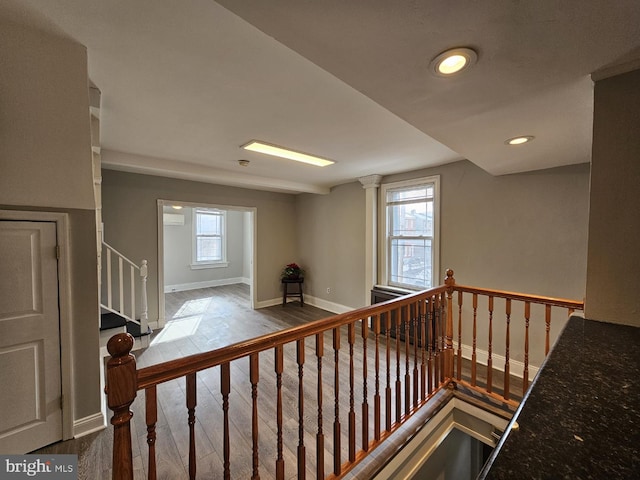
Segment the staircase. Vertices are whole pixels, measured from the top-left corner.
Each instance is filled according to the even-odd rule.
[[[106,344],[109,338],[115,334],[127,332],[136,338],[136,348],[145,348],[149,346],[149,341],[152,331],[148,325],[147,284],[147,260],[142,260],[139,266],[112,247],[103,241],[101,256],[101,286],[100,305],[101,309],[100,332],[100,347],[106,352]]]

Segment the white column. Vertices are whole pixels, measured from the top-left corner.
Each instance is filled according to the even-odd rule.
[[[380,175],[368,175],[370,176],[360,177],[359,180],[366,192],[366,208],[365,233],[365,305],[371,305],[371,296],[370,292],[372,288],[377,282],[377,237],[378,239],[377,224],[378,213],[377,204],[378,190],[382,176]]]

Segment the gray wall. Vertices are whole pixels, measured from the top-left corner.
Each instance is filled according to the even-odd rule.
[[[155,321],[158,315],[157,273],[158,269],[157,260],[158,256],[157,239],[158,235],[157,206],[158,199],[197,203],[246,207],[257,207],[257,243],[256,247],[257,277],[254,281],[259,303],[281,297],[279,274],[283,265],[297,259],[295,199],[294,195],[260,191],[108,170],[103,170],[103,218],[105,226],[105,240],[132,260],[147,259],[149,263],[149,319]],[[102,157],[107,161],[114,152],[105,152]]]
[[[456,281],[460,284],[582,300],[585,294],[589,190],[589,164],[584,164],[522,174],[493,177],[467,160],[452,164],[382,178],[384,183],[438,174],[441,179],[441,210],[440,279],[444,279],[446,268],[454,268]],[[323,300],[351,307],[361,307],[364,296],[364,240],[365,192],[359,182],[334,187],[328,196],[300,195],[297,204],[298,230],[300,257],[307,270],[306,292]],[[530,363],[538,367],[544,357],[544,313],[533,307],[530,331]],[[524,361],[524,327],[522,306],[514,307],[511,325],[511,359]],[[500,312],[493,331],[493,352],[498,355],[505,355],[504,304],[496,301],[496,312]],[[478,349],[488,350],[488,333],[486,315],[478,315]],[[553,313],[551,335],[553,342],[566,322],[566,310]],[[471,345],[471,329],[463,330],[463,344]],[[333,289],[331,294],[326,293],[327,286]],[[479,307],[486,312],[487,304]],[[471,302],[467,298],[464,310]]]
[[[301,265],[305,270],[305,293],[341,305],[356,308],[363,306],[364,291],[365,261],[364,243],[365,239],[365,192],[360,183],[350,183],[332,188],[330,195],[319,195],[305,194],[299,195],[296,206],[297,218],[297,233]],[[331,288],[331,293],[327,293],[327,288]]]
[[[437,174],[441,175],[441,202],[440,279],[444,279],[447,267],[453,269],[458,284],[580,300],[585,296],[589,192],[589,164],[584,164],[527,173],[493,177],[467,160],[420,172],[383,178],[384,182]],[[540,366],[543,360],[546,330],[543,309],[532,305],[529,333],[529,365]],[[510,360],[524,362],[525,325],[523,303],[513,303],[510,325]],[[506,304],[496,299],[492,333],[494,365],[501,367],[505,361],[495,355],[506,356]],[[488,300],[480,298],[477,321],[477,347],[480,353],[488,351]],[[562,309],[553,309],[550,335],[552,343],[565,325],[568,311]],[[472,328],[463,323],[462,345],[472,345]],[[463,299],[463,316],[470,321],[473,317],[470,297]],[[522,375],[522,367],[512,362],[512,371]],[[457,321],[453,337],[457,339]]]
[[[86,49],[82,46],[69,40],[0,21],[0,93],[0,209],[64,212],[69,215],[71,278],[71,309],[74,400],[74,419],[78,420],[100,412],[98,305],[96,226],[92,174]]]
[[[245,223],[244,212],[231,210],[227,211],[227,267],[196,269],[191,269],[193,244],[193,208],[185,207],[177,212],[170,207],[165,207],[165,213],[184,215],[184,225],[164,225],[164,285],[167,287],[206,282],[243,278],[245,262],[245,250],[246,244],[244,232]]]
[[[448,267],[454,269],[457,283],[582,300],[585,292],[589,191],[589,165],[585,164],[521,174],[493,177],[467,160],[448,165],[384,177],[384,183],[436,175],[441,176],[441,209],[440,280]],[[362,287],[350,288],[344,284],[364,284],[364,239],[365,191],[358,182],[337,186],[326,196],[303,194],[298,197],[297,206],[299,249],[309,276],[308,293],[323,299],[354,307],[362,305]],[[327,286],[337,289],[333,297],[326,294]]]
[[[590,207],[586,315],[589,319],[640,326],[640,250],[639,246],[640,226],[640,69],[628,73],[596,82],[594,96],[594,127]]]
[[[584,164],[526,173],[494,177],[468,161],[461,161],[449,165],[382,178],[384,183],[437,174],[441,176],[441,202],[440,279],[444,279],[446,268],[453,268],[457,282],[461,284],[582,300],[585,291],[589,190],[589,164]]]

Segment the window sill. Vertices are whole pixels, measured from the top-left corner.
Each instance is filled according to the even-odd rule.
[[[203,263],[191,264],[190,267],[193,270],[207,269],[218,268],[223,268],[228,267],[229,263],[227,262],[216,262],[214,263]]]

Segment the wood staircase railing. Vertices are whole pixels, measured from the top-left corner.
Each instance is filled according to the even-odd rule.
[[[131,443],[131,406],[140,390],[145,394],[148,454],[147,477],[157,479],[156,436],[158,386],[172,380],[185,378],[185,406],[189,433],[188,468],[189,478],[196,478],[196,415],[198,375],[211,380],[210,373],[217,370],[221,408],[215,420],[206,428],[221,431],[222,478],[238,478],[233,469],[239,465],[251,465],[251,479],[259,479],[261,470],[276,479],[289,478],[295,471],[298,478],[341,478],[368,455],[444,387],[454,388],[457,382],[513,404],[509,389],[509,330],[511,301],[521,301],[526,305],[540,303],[550,310],[552,306],[581,310],[582,304],[577,302],[455,286],[453,271],[448,270],[445,285],[429,290],[211,351],[136,370],[135,357],[130,354],[134,341],[128,334],[119,334],[109,339],[108,350],[112,356],[107,363],[107,395],[109,408],[114,411],[113,479],[133,479],[133,463]],[[499,390],[491,378],[492,368],[488,369],[488,381],[484,387],[477,382],[475,372],[467,383],[462,374],[463,306],[462,299],[465,292],[473,297],[473,345],[472,372],[476,371],[479,363],[476,357],[477,297],[504,298],[509,304],[506,315],[506,349],[505,382]],[[249,429],[239,433],[230,427],[242,402],[233,403],[239,388],[250,392],[250,403],[245,406]],[[454,291],[458,293],[457,354],[454,350]],[[343,375],[348,377],[348,392],[340,391]],[[271,450],[275,444],[270,460],[260,456],[260,451]],[[250,452],[231,446],[249,444]],[[527,336],[531,318],[525,315]],[[525,384],[529,365],[525,362]],[[544,325],[549,332],[550,316]]]

